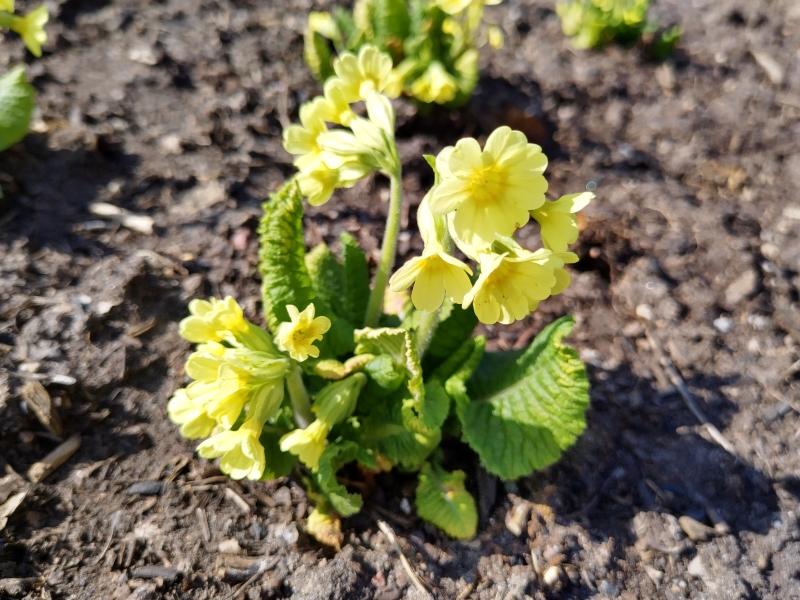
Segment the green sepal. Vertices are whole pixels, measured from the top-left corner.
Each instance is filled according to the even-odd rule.
[[[437,465],[426,463],[419,474],[419,481],[416,490],[416,503],[418,515],[441,529],[450,536],[459,539],[473,538],[477,530],[478,516],[475,500],[465,488],[465,473],[460,470],[448,472]]]
[[[33,87],[28,83],[24,67],[20,66],[13,69],[0,78],[0,151],[4,150],[17,143],[27,134],[35,105],[36,93]]]
[[[487,353],[470,381],[468,392],[456,398],[456,412],[461,423],[464,439],[479,455],[481,463],[487,470],[504,479],[514,479],[553,464],[586,428],[585,413],[589,404],[589,384],[584,366],[574,349],[562,343],[563,338],[572,330],[572,317],[563,317],[545,328],[523,353]],[[448,392],[458,392],[458,385],[448,386]]]

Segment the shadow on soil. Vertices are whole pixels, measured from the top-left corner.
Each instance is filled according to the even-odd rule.
[[[0,168],[0,181],[3,185],[5,198],[0,201],[0,239],[26,239],[32,252],[44,246],[101,257],[108,251],[95,241],[81,237],[80,229],[89,230],[98,219],[88,212],[88,204],[111,195],[107,190],[113,180],[125,181],[139,162],[138,157],[127,154],[113,141],[98,135],[91,143],[81,139],[69,140],[70,149],[54,149],[49,147],[47,135],[31,134],[21,143],[3,154],[3,162]]]

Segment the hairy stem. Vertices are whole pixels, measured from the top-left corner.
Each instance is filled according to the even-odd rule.
[[[418,324],[416,328],[416,339],[418,355],[421,361],[429,346],[436,328],[440,320],[442,307],[432,312],[424,311],[417,311]]]
[[[390,201],[386,226],[382,243],[381,256],[377,271],[374,278],[373,287],[369,299],[365,320],[366,326],[373,327],[377,325],[383,311],[385,292],[389,277],[394,266],[402,205],[402,179],[401,170],[398,166],[396,171],[390,175]]]
[[[294,419],[299,428],[306,428],[313,421],[314,417],[311,409],[310,398],[303,382],[301,369],[298,364],[293,364],[289,371],[286,380],[288,390],[294,414]]]

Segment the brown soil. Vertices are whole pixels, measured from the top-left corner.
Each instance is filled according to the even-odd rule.
[[[23,473],[58,444],[23,402],[22,385],[40,379],[58,406],[67,434],[81,433],[82,446],[69,462],[31,490],[0,535],[0,598],[226,598],[259,570],[239,597],[382,598],[420,597],[375,520],[388,520],[415,569],[438,598],[800,598],[799,456],[800,324],[800,12],[794,0],[660,0],[656,11],[666,19],[682,21],[685,32],[679,52],[664,64],[647,63],[638,51],[612,48],[596,53],[571,51],[548,0],[509,1],[489,13],[507,31],[506,49],[487,57],[479,94],[463,113],[416,116],[403,106],[402,152],[409,166],[405,187],[415,203],[429,180],[419,156],[465,135],[483,135],[506,120],[529,128],[549,148],[551,188],[555,194],[596,186],[598,198],[588,211],[574,286],[516,329],[487,331],[498,348],[524,344],[543,324],[566,312],[578,318],[572,341],[589,365],[593,386],[588,431],[557,466],[515,483],[499,483],[465,460],[483,514],[477,539],[455,543],[406,512],[414,481],[400,474],[377,481],[363,514],[346,521],[346,544],[339,554],[319,547],[301,531],[308,503],[297,481],[241,485],[220,478],[212,464],[198,459],[165,416],[165,400],[183,382],[182,363],[189,350],[175,326],[191,297],[232,294],[258,316],[255,231],[261,199],[292,170],[280,143],[281,128],[318,89],[301,62],[301,32],[310,1],[174,0],[146,2],[54,0],[48,55],[29,66],[40,95],[40,116],[26,141],[0,156],[0,181],[7,196],[0,210],[0,467]],[[307,216],[310,244],[350,229],[374,256],[380,235],[383,183],[361,186]],[[105,201],[156,220],[153,235],[137,233],[91,214],[89,203]],[[673,367],[734,452],[721,448],[688,409],[675,385]],[[9,39],[0,67],[22,53]],[[406,235],[400,249],[411,253],[418,242]],[[236,540],[243,554],[232,557],[224,551]]]

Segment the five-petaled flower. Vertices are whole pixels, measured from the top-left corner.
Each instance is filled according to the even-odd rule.
[[[305,361],[309,357],[317,358],[320,352],[314,344],[322,340],[324,335],[331,328],[331,320],[324,316],[315,317],[315,307],[312,302],[301,313],[295,305],[287,305],[286,309],[291,321],[282,323],[278,327],[276,335],[278,346],[282,351],[286,352],[295,360],[299,362]]]

